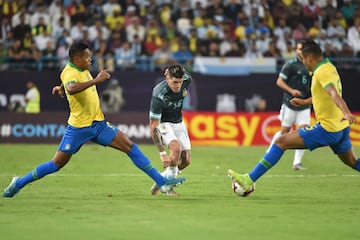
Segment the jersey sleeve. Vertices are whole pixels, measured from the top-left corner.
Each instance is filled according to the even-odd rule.
[[[338,76],[337,72],[331,71],[332,70],[326,68],[326,69],[320,71],[316,71],[315,74],[315,76],[318,81],[325,90],[328,86],[333,85],[335,86],[337,81],[339,80],[339,74]]]
[[[75,82],[77,82],[78,77],[74,71],[68,71],[66,72],[62,75],[62,76],[61,80],[63,84],[63,86],[67,87],[66,86],[70,83]]]
[[[158,98],[153,96],[151,100],[150,106],[150,110],[149,115],[150,119],[161,119],[162,112],[164,105],[164,104],[162,100]]]
[[[288,62],[284,64],[279,74],[279,78],[280,77],[285,80],[287,80],[289,75],[290,75],[291,70],[291,66]]]

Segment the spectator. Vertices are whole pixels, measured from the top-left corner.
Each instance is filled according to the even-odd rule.
[[[3,19],[7,18],[5,19],[11,20],[15,13],[16,14],[18,10],[18,1],[1,1],[1,16]]]
[[[31,28],[30,25],[25,22],[25,14],[21,13],[23,14],[20,14],[19,19],[20,23],[15,26],[12,31],[13,31],[13,35],[14,39],[23,39],[25,35],[26,32],[31,32]]]
[[[301,22],[303,23],[306,29],[308,29],[315,24],[314,23],[314,22],[319,14],[321,9],[320,8],[315,1],[316,0],[308,0],[308,3],[304,5],[303,10],[303,17]]]
[[[257,47],[256,43],[253,41],[252,40],[251,44],[247,50],[245,54],[245,57],[249,59],[254,59],[263,57],[262,56],[261,50],[260,52],[257,48]]]
[[[24,23],[28,25],[30,25],[31,21],[31,15],[27,10],[25,3],[24,5],[19,6],[19,9],[17,13],[15,13],[11,19],[11,24],[13,28],[17,26],[21,21],[20,16],[23,15],[24,19]]]
[[[285,51],[282,52],[282,58],[286,61],[294,58],[296,55],[294,48],[294,44],[290,41],[287,41],[286,43],[286,47]]]
[[[60,41],[56,50],[57,51],[58,63],[58,64],[61,70],[64,66],[65,66],[68,60],[68,48],[70,45],[65,41]]]
[[[333,47],[331,43],[330,42],[326,42],[324,46],[323,47],[324,51],[323,49],[323,53],[324,57],[328,58],[332,58],[336,57],[336,52]]]
[[[189,49],[192,53],[193,55],[197,53],[198,49],[199,41],[197,34],[197,30],[195,28],[191,28],[189,32],[188,39],[189,45]]]
[[[163,26],[161,34],[162,38],[166,38],[168,41],[172,42],[176,37],[181,36],[187,36],[185,35],[181,35],[179,31],[176,28],[176,27],[175,23],[171,20],[170,21],[169,20],[165,26]],[[188,32],[187,35],[189,34]]]
[[[245,47],[243,46],[239,47],[239,43],[235,40],[232,40],[231,43],[231,47],[229,51],[225,52],[225,57],[240,57],[244,56],[245,52]],[[242,45],[241,42],[240,44]]]
[[[114,12],[119,12],[120,15],[121,13],[121,6],[118,2],[117,0],[108,0],[107,2],[106,0],[102,7],[104,15],[107,16],[114,14]]]
[[[35,36],[34,39],[36,46],[40,51],[44,50],[49,41],[52,42],[53,40],[50,34],[46,29],[45,31],[40,34]]]
[[[75,23],[80,21],[85,22],[86,20],[86,10],[85,6],[82,2],[82,1],[75,0],[71,0],[71,2],[70,4],[66,6],[66,11],[72,23]]]
[[[39,67],[40,62],[39,61],[42,55],[42,52],[38,49],[36,44],[34,43],[36,42],[31,42],[29,47],[25,49],[26,53],[25,59],[26,57],[26,63],[24,67],[27,68],[35,69],[39,69],[40,65]]]
[[[44,21],[46,20],[42,17],[39,17],[38,19],[38,23],[34,26],[32,27],[31,32],[34,37],[41,34],[46,31],[49,33],[51,33],[51,26]]]
[[[326,5],[323,7],[322,8],[325,12],[326,21],[328,21],[335,16],[335,14],[337,10],[336,6],[334,5],[334,1],[332,0],[326,0]],[[335,3],[336,5],[336,0]]]
[[[327,36],[332,39],[336,39],[337,38],[339,34],[344,35],[345,35],[346,31],[345,30],[339,23],[339,22],[338,18],[334,17],[331,20],[329,25],[327,29]]]
[[[315,40],[318,44],[322,50],[323,51],[325,51],[325,46],[326,44],[330,44],[331,46],[331,40],[327,37],[327,33],[326,30],[322,29],[320,32],[320,36],[316,39]]]
[[[307,31],[303,24],[299,22],[296,27],[297,28],[293,29],[292,34],[292,39],[297,42],[298,41],[302,39],[306,39],[307,37]]]
[[[219,45],[217,41],[211,41],[209,42],[208,53],[204,56],[213,57],[218,57],[222,56],[220,54],[220,50]]]
[[[86,26],[82,20],[79,20],[71,27],[70,32],[70,36],[74,42],[83,40],[84,38],[84,32],[86,32],[88,31],[88,27]]]
[[[51,25],[50,19],[50,15],[45,11],[46,7],[43,3],[38,3],[36,6],[36,10],[31,16],[30,26],[32,27],[32,28],[37,26],[39,24],[40,20],[41,17],[42,19],[42,23],[47,26],[51,26],[50,23]]]
[[[132,22],[132,18],[136,16],[137,16],[136,13],[136,7],[134,5],[130,5],[128,6],[127,6],[125,15],[124,16],[124,22],[125,26],[127,26],[131,24]]]
[[[356,18],[354,21],[354,25],[348,29],[347,38],[349,42],[349,44],[352,48],[354,51],[354,55],[358,57],[360,57],[360,18]]]
[[[62,0],[53,0],[49,6],[48,8],[48,12],[50,16],[50,20],[51,19],[55,16],[61,14],[62,9],[64,8]]]
[[[184,66],[192,66],[193,60],[193,55],[189,49],[186,41],[180,41],[179,51],[174,52],[173,56],[174,58],[177,62],[178,63]]]
[[[115,49],[115,55],[116,67],[122,70],[131,70],[135,69],[136,57],[134,51],[131,49],[130,44],[130,43],[125,41],[122,45],[122,47],[120,48]]]
[[[99,19],[103,21],[105,20],[105,16],[106,16],[103,10],[103,0],[93,0],[90,5],[86,8],[87,24],[93,24],[93,19]],[[108,2],[107,0],[106,2]]]
[[[72,27],[70,18],[66,11],[65,7],[62,4],[59,11],[56,11],[54,15],[51,15],[51,26],[54,30],[55,28],[55,26],[59,24],[59,21],[62,21],[61,19],[63,19],[63,24],[65,26],[62,26],[68,30]]]
[[[124,25],[125,23],[124,17],[121,14],[121,7],[119,6],[114,6],[112,9],[112,13],[110,14],[104,14],[106,15],[105,22],[107,25],[110,31],[112,31],[116,29],[117,25],[122,24],[120,25]]]
[[[268,49],[264,52],[263,53],[263,57],[268,57],[279,58],[283,57],[281,56],[281,52],[276,46],[276,42],[273,40],[271,40],[268,44]]]
[[[40,113],[40,93],[38,89],[33,81],[28,81],[26,85],[26,86],[28,89],[25,96],[26,107],[25,108],[25,113],[31,114],[35,114]]]
[[[155,70],[159,70],[162,71],[168,66],[172,64],[175,64],[175,59],[174,59],[172,51],[170,50],[169,43],[166,39],[164,39],[160,47],[154,51],[153,58],[155,69]]]
[[[8,55],[7,62],[10,66],[12,68],[22,68],[25,66],[27,59],[27,53],[23,47],[22,48],[22,44],[21,40],[14,40],[13,44],[8,50]]]
[[[224,12],[225,10],[225,14],[232,22],[236,22],[235,21],[237,17],[238,12],[242,11],[242,6],[239,2],[238,0],[229,0],[227,5],[225,7]]]
[[[183,35],[185,36],[187,35],[190,28],[192,27],[191,22],[187,9],[181,9],[181,13],[180,17],[176,20],[176,27],[179,32]]]
[[[126,25],[126,31],[127,41],[131,43],[134,39],[135,34],[136,35],[140,41],[144,41],[145,37],[146,31],[145,27],[141,24],[140,19],[138,16],[134,16],[131,20],[131,25],[130,23],[127,27]]]
[[[214,38],[216,38],[218,35],[218,31],[217,27],[213,24],[213,20],[211,18],[207,18],[206,20],[205,18],[204,24],[203,26],[197,29],[197,34],[199,39],[204,40],[208,40]]]
[[[347,23],[347,25],[352,25],[353,23],[353,17],[356,10],[356,8],[354,4],[352,4],[351,0],[343,0],[343,4],[339,9],[343,15]]]
[[[299,0],[293,0],[292,2],[285,10],[287,13],[287,20],[288,24],[291,28],[295,28],[300,21],[302,14],[302,6],[299,2]]]
[[[269,45],[270,40],[271,42],[271,38],[268,36],[266,31],[262,31],[261,30],[260,35],[255,41],[256,46],[257,50],[261,52],[262,55],[266,50],[267,52]]]
[[[315,20],[313,26],[310,27],[307,33],[307,34],[309,37],[310,38],[315,39],[319,37],[320,35],[320,33],[322,29],[320,23],[320,21],[319,20]]]
[[[47,69],[51,69],[58,68],[58,63],[57,52],[54,45],[52,41],[48,41],[46,44],[46,48],[41,51],[41,59],[42,67]]]
[[[3,18],[1,21],[0,32],[1,41],[6,41],[7,36],[7,32],[11,31],[12,33],[12,28],[10,23],[8,19],[7,18]]]
[[[110,33],[107,27],[103,25],[103,21],[102,20],[98,18],[99,19],[94,19],[94,24],[90,25],[88,28],[88,34],[89,40],[93,42],[99,38],[106,40],[109,38],[110,34]]]

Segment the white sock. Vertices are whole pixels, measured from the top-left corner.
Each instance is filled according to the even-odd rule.
[[[279,131],[274,134],[276,135],[274,135],[269,147],[266,151],[266,154],[270,149],[273,144],[274,144],[275,140],[281,136],[282,135],[280,131]]]
[[[303,156],[305,152],[305,150],[303,149],[296,149],[294,154],[294,158],[293,165],[300,164]]]
[[[168,167],[167,167],[163,173],[160,175],[162,175],[167,178],[172,177],[176,177],[178,174],[178,167],[176,166],[170,166]]]

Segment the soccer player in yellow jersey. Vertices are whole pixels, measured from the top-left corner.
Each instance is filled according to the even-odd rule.
[[[336,68],[328,59],[324,59],[319,45],[313,41],[308,40],[303,43],[302,53],[304,65],[313,73],[311,88],[312,102],[316,118],[317,123],[311,126],[302,128],[283,135],[277,139],[270,149],[257,164],[252,171],[247,174],[239,174],[229,168],[228,173],[232,180],[238,182],[247,192],[246,196],[254,190],[254,183],[279,161],[285,150],[290,149],[306,149],[313,150],[319,147],[325,146],[329,146],[342,162],[355,170],[360,171],[360,160],[355,153],[350,138],[350,124],[355,123],[356,119],[349,109],[346,103],[342,97],[342,89],[341,80]],[[311,104],[311,99],[298,99],[296,104],[301,105]]]
[[[69,61],[62,71],[60,76],[62,84],[53,88],[53,94],[57,93],[60,95],[66,94],[70,110],[70,115],[68,121],[68,126],[65,132],[53,159],[38,166],[32,171],[22,177],[14,177],[9,185],[3,192],[3,197],[12,197],[29,183],[39,179],[47,175],[58,171],[68,163],[72,155],[76,153],[86,141],[92,141],[104,146],[108,146],[126,153],[136,166],[143,171],[155,181],[157,185],[166,188],[180,184],[186,179],[182,178],[165,178],[160,173],[152,164],[150,160],[142,153],[136,144],[130,141],[128,137],[117,128],[105,120],[104,115],[100,107],[99,97],[95,86],[110,78],[110,74],[105,70],[100,71],[94,80],[90,72],[91,60],[91,55],[88,45],[84,43],[78,42],[72,45],[69,50]]]

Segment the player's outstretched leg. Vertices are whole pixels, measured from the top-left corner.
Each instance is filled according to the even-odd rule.
[[[128,154],[128,155],[135,165],[144,172],[155,181],[156,185],[160,187],[160,188],[164,186],[168,187],[169,186],[176,186],[182,184],[185,180],[185,178],[177,178],[171,177],[167,178],[161,175],[161,173],[153,166],[151,162],[140,150],[137,145],[133,143],[132,146],[131,150]]]
[[[51,161],[44,163],[40,165],[32,171],[22,177],[13,177],[13,178],[8,187],[4,190],[3,195],[3,197],[12,197],[16,194],[25,186],[29,183],[39,179],[47,175],[55,172],[59,170],[60,169],[51,159]]]
[[[240,174],[236,172],[233,170],[229,169],[228,171],[228,175],[232,178],[232,180],[237,182],[238,183],[243,187],[246,192],[248,192],[253,190],[253,185],[254,183],[250,177],[249,174]]]

